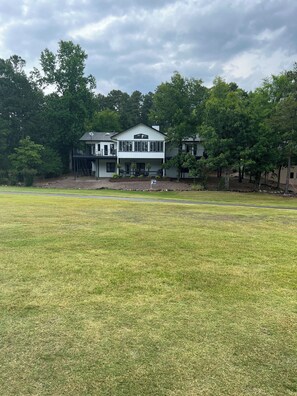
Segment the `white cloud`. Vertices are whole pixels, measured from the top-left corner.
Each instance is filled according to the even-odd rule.
[[[253,50],[245,52],[236,56],[225,63],[222,68],[224,77],[229,81],[234,81],[239,82],[247,88],[254,89],[266,77],[273,74],[277,74],[281,71],[291,68],[296,59],[296,55],[288,55],[283,49],[279,49],[271,53],[265,53],[260,50]]]
[[[260,42],[263,41],[272,41],[278,38],[286,32],[286,26],[283,26],[278,29],[274,30],[274,31],[270,29],[265,29],[259,33],[256,37]]]
[[[127,19],[125,15],[123,16],[109,16],[95,23],[87,24],[81,28],[69,32],[69,36],[74,39],[83,39],[87,40],[94,41],[99,37],[107,33],[111,30],[114,25],[123,22]]]

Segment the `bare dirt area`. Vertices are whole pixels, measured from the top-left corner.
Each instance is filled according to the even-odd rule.
[[[151,179],[143,180],[135,180],[123,179],[112,181],[107,178],[97,179],[93,177],[87,176],[74,177],[73,175],[69,175],[58,178],[52,179],[35,180],[34,186],[43,188],[72,189],[109,189],[116,190],[139,191],[145,191],[149,190],[160,191],[187,191],[199,189],[199,185],[194,185],[193,180],[188,180],[190,179],[180,181],[174,180],[157,180],[155,185],[151,186]],[[230,180],[230,191],[247,192],[256,191],[255,184],[251,183],[247,180],[243,180],[240,184],[237,177],[232,177]],[[208,178],[207,189],[212,191],[219,190],[219,178],[212,176]],[[263,185],[263,190],[269,192],[274,190],[272,186]]]
[[[49,188],[81,189],[108,189],[141,191],[145,190],[180,191],[187,191],[192,189],[192,184],[187,182],[169,181],[158,180],[155,185],[151,186],[151,180],[143,181],[131,181],[127,180],[119,181],[111,181],[105,178],[97,179],[90,177],[78,177],[68,176],[55,179],[48,179],[36,181],[34,184],[36,187]]]

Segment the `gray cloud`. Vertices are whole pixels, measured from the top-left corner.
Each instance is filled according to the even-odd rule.
[[[130,92],[137,89],[143,92],[154,90],[159,83],[168,79],[176,69],[188,77],[202,78],[208,86],[216,75],[222,75],[229,81],[235,81],[245,89],[252,89],[259,85],[263,78],[292,66],[297,59],[296,27],[297,3],[293,0],[227,0],[223,2],[218,0],[149,0],[103,0],[99,2],[94,0],[41,0],[36,2],[32,0],[20,0],[17,5],[0,1],[0,57],[6,57],[15,53],[27,59],[28,67],[38,66],[38,59],[42,50],[48,48],[55,51],[59,40],[72,40],[80,45],[88,53],[87,72],[93,74],[97,80],[98,90],[105,93],[112,89],[119,89]]]

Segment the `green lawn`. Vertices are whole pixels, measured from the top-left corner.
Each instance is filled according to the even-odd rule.
[[[129,202],[35,195],[0,194],[0,315],[0,395],[96,395],[240,396],[268,396],[297,395],[297,306],[296,301],[297,211],[168,203]],[[296,201],[281,197],[250,194],[189,192],[185,193],[155,193],[154,197],[297,207]],[[73,193],[152,197],[150,193],[80,191]]]
[[[99,190],[75,189],[42,188],[30,187],[32,188],[12,187],[8,187],[0,186],[0,192],[22,192],[40,194],[56,194],[85,195],[103,196],[124,197],[131,197],[155,199],[185,200],[217,203],[215,202],[226,203],[267,206],[277,206],[297,208],[297,197],[285,197],[279,194],[253,193],[222,192],[220,191],[134,191],[112,190],[105,189]]]

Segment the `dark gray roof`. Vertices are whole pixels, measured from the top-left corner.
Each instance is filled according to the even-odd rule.
[[[80,139],[80,141],[104,141],[108,142],[112,141],[112,137],[117,134],[115,133],[117,132],[101,132],[89,131],[91,132],[86,132]]]

